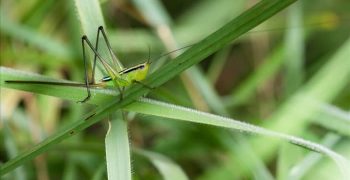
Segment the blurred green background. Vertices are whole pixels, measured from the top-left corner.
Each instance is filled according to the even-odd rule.
[[[272,129],[290,133],[328,146],[348,158],[350,157],[350,89],[349,66],[345,80],[331,79],[338,86],[324,87],[310,82],[321,69],[326,69],[337,77],[337,66],[330,65],[333,56],[350,37],[350,1],[344,0],[302,0],[267,21],[227,47],[212,55],[197,66],[202,77],[188,76],[174,79],[150,93],[148,97],[225,116]],[[293,173],[296,167],[304,167],[305,172],[297,174],[302,179],[328,179],[340,177],[337,168],[329,159],[319,157],[314,153],[302,148],[288,144],[283,144],[269,157],[257,157],[262,163],[263,173],[256,169],[241,170],[246,156],[251,156],[244,146],[254,150],[261,147],[240,141],[241,136],[250,136],[241,133],[208,126],[174,121],[167,121],[159,117],[136,115],[129,124],[130,146],[160,153],[173,160],[182,168],[190,179],[281,179],[296,178]],[[0,34],[1,66],[37,73],[56,78],[83,82],[84,74],[81,47],[82,30],[74,1],[66,0],[59,1],[49,0],[1,0]],[[56,98],[1,88],[0,155],[0,163],[4,163],[26,149],[36,144],[73,121],[81,120],[93,107],[89,105],[66,101]],[[106,178],[105,163],[104,140],[107,129],[107,120],[93,126],[73,137],[55,146],[51,150],[5,176],[5,179],[67,179]],[[160,62],[166,63],[166,57],[159,59],[155,58],[174,49],[155,31],[159,30],[144,15],[136,2],[120,0],[100,0],[108,36],[114,51],[126,68],[148,59],[148,45],[151,50],[151,59],[156,61],[158,66],[152,69],[161,67]],[[160,2],[164,7],[164,16],[173,32],[177,44],[176,48],[192,44],[207,36],[254,4],[255,1],[212,0],[176,1],[165,0]],[[137,154],[132,154],[133,179],[163,179],[147,159]],[[297,106],[308,111],[308,107],[302,102],[293,102],[295,94],[306,89],[316,89],[318,94],[311,97],[319,108],[311,117],[297,114],[289,108]],[[210,100],[213,92],[219,98],[218,106]],[[282,117],[288,117],[281,126],[275,120]],[[267,141],[261,141],[260,146],[268,146]]]

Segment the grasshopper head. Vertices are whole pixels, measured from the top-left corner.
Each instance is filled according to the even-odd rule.
[[[148,61],[144,63],[139,65],[138,68],[138,70],[136,72],[135,80],[140,81],[144,80],[146,77],[148,73],[150,65],[150,61],[149,63]]]

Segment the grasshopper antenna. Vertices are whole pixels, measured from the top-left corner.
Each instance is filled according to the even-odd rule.
[[[154,59],[155,60],[157,60],[172,53],[185,49],[193,46],[194,45],[198,43],[193,43],[195,44],[192,44],[179,48],[169,52],[163,54]]]
[[[147,64],[151,64],[153,62],[150,62],[151,57],[150,53],[151,55],[151,49],[149,43],[148,46],[148,55]]]

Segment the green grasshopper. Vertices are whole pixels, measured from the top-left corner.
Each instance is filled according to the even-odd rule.
[[[89,47],[93,51],[95,55],[93,64],[92,79],[93,80],[92,85],[96,85],[94,79],[97,58],[98,58],[106,70],[110,76],[104,77],[101,81],[102,83],[112,81],[113,83],[118,89],[120,93],[120,97],[122,100],[124,88],[134,83],[139,83],[149,88],[151,88],[140,82],[145,79],[148,73],[150,64],[151,64],[149,56],[148,60],[146,62],[132,67],[124,69],[119,72],[105,61],[97,51],[98,49],[98,42],[100,34],[101,33],[104,39],[115,66],[119,64],[112,50],[111,46],[104,30],[103,26],[99,26],[97,33],[96,46],[96,51],[85,34],[82,38],[83,57],[85,69],[85,83],[87,91],[87,97],[83,100],[79,102],[85,102],[90,99],[91,95],[90,90],[90,85],[88,77],[87,68],[87,64],[85,52],[85,42]],[[150,56],[150,51],[148,55]]]
[[[113,60],[114,66],[120,65],[118,61],[117,61],[107,37],[105,32],[103,26],[100,26],[97,31],[96,48],[94,48],[92,44],[86,35],[82,36],[82,46],[83,56],[85,75],[85,84],[75,83],[49,82],[50,81],[33,81],[11,80],[6,80],[5,83],[30,84],[45,84],[54,85],[71,86],[75,86],[86,87],[87,92],[87,96],[82,100],[77,102],[83,103],[87,101],[91,98],[90,87],[102,87],[106,86],[108,82],[112,82],[118,89],[120,93],[120,98],[123,99],[123,92],[127,86],[137,83],[142,85],[150,89],[154,89],[141,82],[141,81],[145,79],[149,71],[150,65],[150,48],[149,51],[149,56],[146,62],[137,65],[129,68],[126,68],[118,72],[115,67],[111,65],[104,59],[101,56],[98,52],[98,48],[99,38],[101,34],[107,46],[109,52]],[[86,43],[93,52],[95,56],[94,57],[92,73],[92,80],[90,83],[88,76],[88,65],[86,55],[85,47]],[[100,61],[107,72],[109,76],[102,78],[99,83],[95,83],[95,70],[97,62],[97,58]],[[160,56],[157,59],[164,56],[179,50],[192,46],[190,45],[167,53]]]

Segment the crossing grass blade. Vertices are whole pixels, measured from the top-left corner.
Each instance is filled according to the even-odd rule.
[[[338,166],[344,178],[348,177],[350,170],[350,162],[344,157],[328,148],[316,143],[297,137],[263,128],[240,121],[216,115],[198,111],[191,109],[179,106],[153,100],[149,99],[142,99],[138,101],[139,105],[135,103],[128,106],[127,107],[129,110],[150,115],[160,116],[163,117],[191,122],[216,126],[224,128],[228,128],[234,130],[238,130],[242,132],[252,133],[262,135],[258,137],[270,137],[264,143],[271,143],[271,137],[296,145],[300,146],[312,151],[320,153],[327,156],[333,160]]]
[[[109,128],[105,138],[105,143],[106,159],[108,179],[123,180],[127,180],[131,179],[131,165],[129,144],[127,127],[127,123],[123,120],[122,111],[113,113],[111,112],[109,116],[110,118]],[[100,26],[106,27],[103,18],[100,6],[99,1],[95,0],[91,0],[87,3],[86,1],[82,0],[75,0],[77,11],[78,9],[79,18],[84,32],[92,42],[94,45],[98,39],[95,39],[97,31]],[[116,71],[120,71],[123,70],[123,65],[119,61],[116,56],[111,56],[109,52],[110,51],[104,42],[102,38],[104,37],[100,36],[98,50],[102,56],[106,58]]]
[[[129,145],[127,121],[123,119],[122,110],[117,112],[110,115],[109,128],[105,138],[105,145],[106,157],[107,169],[108,179],[125,180],[131,180],[131,162],[130,149]]]

